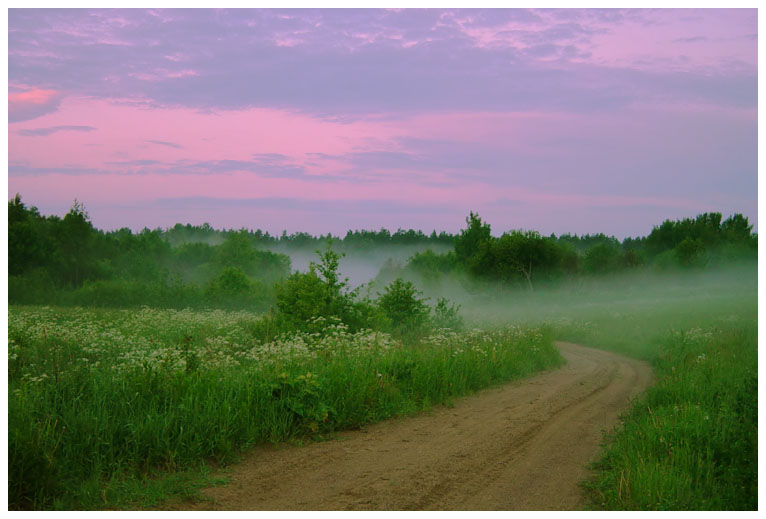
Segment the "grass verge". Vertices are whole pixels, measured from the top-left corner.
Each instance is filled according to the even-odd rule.
[[[754,324],[681,331],[667,335],[661,353],[653,361],[658,381],[633,406],[624,418],[624,426],[611,437],[603,459],[597,464],[598,476],[588,484],[594,507],[612,510],[757,510],[757,328]]]
[[[258,443],[319,436],[394,416],[416,412],[488,386],[559,365],[563,362],[547,328],[508,327],[494,331],[440,332],[408,348],[384,334],[368,331],[351,334],[340,324],[329,324],[322,333],[295,333],[266,344],[258,343],[250,334],[258,318],[243,313],[175,311],[93,311],[28,307],[9,309],[9,509],[120,509],[151,504],[180,493],[192,494],[207,483],[206,462],[231,463],[244,448]]]

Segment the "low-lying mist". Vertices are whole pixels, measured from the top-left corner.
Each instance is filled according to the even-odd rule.
[[[415,284],[431,306],[440,298],[446,298],[460,306],[460,313],[469,327],[498,327],[511,324],[528,325],[546,324],[554,328],[558,339],[574,341],[648,358],[657,348],[657,340],[676,330],[711,326],[745,320],[757,320],[757,262],[745,262],[695,270],[641,268],[637,270],[598,276],[583,276],[537,285],[531,290],[521,284],[510,286],[495,282],[478,281],[467,276],[444,275],[437,279],[425,279],[406,269],[387,273],[385,267],[362,286],[361,294],[374,297],[398,274]],[[366,259],[359,257],[349,264],[358,268],[354,284],[361,284],[364,274],[370,275],[381,261],[365,263]]]
[[[347,251],[339,264],[340,278],[348,278],[350,288],[361,287],[360,293],[373,298],[398,276],[413,282],[430,304],[435,304],[438,298],[446,298],[460,305],[460,312],[469,325],[480,327],[513,324],[556,323],[560,326],[576,322],[582,325],[612,322],[615,329],[639,317],[648,323],[640,325],[658,331],[665,331],[673,326],[673,322],[687,315],[705,319],[736,319],[744,315],[755,316],[757,312],[757,264],[753,262],[736,263],[695,270],[643,268],[611,274],[594,276],[582,275],[545,284],[540,282],[532,290],[520,283],[512,285],[489,281],[478,281],[467,275],[442,275],[437,278],[426,278],[405,267],[409,258],[427,247],[403,247],[379,248],[372,251]],[[293,271],[307,271],[310,262],[317,262],[315,250],[286,248],[272,251],[289,254]],[[623,329],[626,335],[637,331]],[[443,253],[451,249],[446,248],[434,252]]]
[[[356,288],[366,284],[375,279],[385,266],[403,267],[414,254],[430,249],[439,254],[449,252],[452,247],[433,245],[397,245],[399,246],[377,247],[371,250],[347,249],[343,252],[344,256],[340,259],[339,270],[341,278],[348,278],[349,288]],[[316,247],[297,248],[277,245],[268,247],[268,251],[284,254],[290,257],[292,271],[306,272],[311,262],[317,262],[317,251]]]

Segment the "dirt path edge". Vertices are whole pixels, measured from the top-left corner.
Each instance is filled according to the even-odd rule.
[[[600,455],[603,433],[618,425],[619,415],[652,382],[652,370],[646,362],[574,344],[556,342],[567,362],[564,367],[462,398],[452,408],[440,407],[424,415],[390,420],[355,431],[341,432],[337,440],[294,446],[262,446],[252,449],[241,463],[229,469],[232,483],[203,491],[210,500],[172,505],[165,509],[202,510],[577,510],[586,504],[580,482],[590,476],[587,466]]]

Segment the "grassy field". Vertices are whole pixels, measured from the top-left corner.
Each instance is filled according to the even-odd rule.
[[[570,311],[549,319],[556,337],[645,359],[652,363],[657,382],[636,401],[623,418],[625,426],[607,437],[608,446],[603,459],[597,465],[597,477],[588,483],[592,508],[615,510],[757,510],[757,398],[758,376],[757,273],[754,266],[713,273],[618,284],[611,289],[596,286],[586,304],[569,306]]]
[[[479,296],[471,306],[463,302],[469,321],[482,328],[467,333],[437,332],[414,345],[405,346],[385,333],[364,330],[353,333],[336,321],[313,323],[313,333],[287,333],[263,342],[263,318],[246,312],[142,309],[138,311],[13,307],[9,309],[8,383],[9,395],[9,508],[90,509],[145,507],[174,495],[193,495],[198,487],[210,484],[208,466],[233,461],[244,448],[257,443],[328,437],[335,431],[418,411],[485,387],[559,365],[563,361],[553,346],[553,338],[610,350],[651,361],[657,382],[624,416],[624,426],[608,436],[608,446],[594,480],[588,482],[592,508],[640,510],[671,509],[755,509],[757,505],[757,270],[752,266],[705,273],[618,277],[544,291]]]
[[[590,484],[594,507],[612,510],[754,510],[758,509],[757,460],[757,386],[757,326],[752,321],[674,331],[666,336],[653,364],[658,380],[634,405],[624,418],[625,426],[614,435],[604,457],[598,465],[599,475]]]
[[[394,416],[416,412],[472,391],[558,365],[562,362],[549,328],[509,326],[491,331],[438,332],[407,348],[384,333],[365,330],[352,334],[340,323],[326,322],[321,332],[286,334],[264,344],[254,338],[261,318],[244,312],[151,310],[146,308],[138,312],[27,307],[11,307],[9,313],[9,507],[13,509],[94,509],[150,506],[153,500],[190,492],[207,482],[205,462],[227,463],[243,449],[257,443],[317,437]]]

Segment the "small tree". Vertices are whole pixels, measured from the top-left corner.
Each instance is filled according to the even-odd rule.
[[[436,328],[448,328],[459,332],[464,326],[464,321],[459,312],[460,306],[454,303],[450,303],[446,298],[439,298],[436,305],[433,310],[433,323]]]
[[[551,239],[545,238],[535,231],[514,231],[506,233],[495,242],[493,249],[494,263],[493,267],[496,275],[502,280],[509,281],[520,277],[525,281],[529,290],[533,291],[533,278],[540,272],[550,272],[558,266],[560,261],[560,250]]]
[[[400,336],[412,337],[421,335],[428,326],[429,309],[425,299],[418,297],[422,295],[411,282],[397,278],[385,288],[384,294],[379,294],[377,305],[390,324],[390,330]]]
[[[469,268],[469,270],[477,270],[478,267],[476,257],[486,250],[488,244],[492,241],[490,225],[482,221],[478,214],[470,213],[469,217],[466,218],[467,228],[461,231],[460,235],[455,239],[454,246],[454,250],[458,261]]]
[[[365,303],[357,300],[358,290],[348,290],[348,279],[341,280],[338,269],[341,255],[331,250],[331,243],[328,243],[327,249],[323,252],[317,251],[320,261],[310,263],[308,272],[293,274],[277,286],[276,297],[277,316],[281,327],[286,330],[308,330],[312,328],[311,322],[317,317],[327,318],[332,317],[339,319],[353,330],[367,325],[369,314],[364,307]]]
[[[83,204],[75,200],[73,206],[65,216],[58,224],[58,247],[60,254],[60,274],[64,282],[72,286],[79,287],[88,276],[95,262],[92,256],[92,248],[95,232]]]

